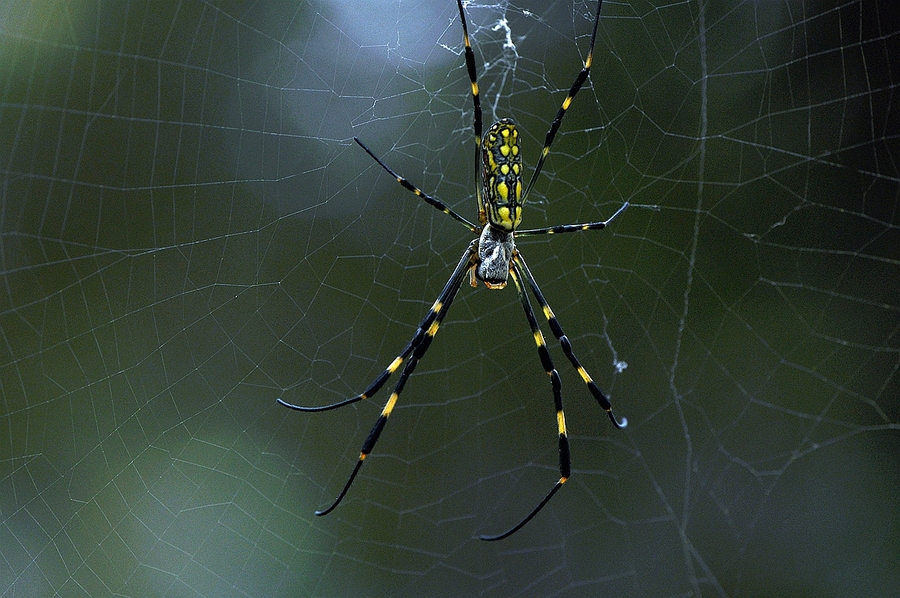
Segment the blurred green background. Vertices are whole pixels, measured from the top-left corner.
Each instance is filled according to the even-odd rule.
[[[887,2],[604,3],[590,80],[570,109],[526,212],[525,227],[606,219],[626,200],[633,205],[606,231],[521,240],[521,249],[583,362],[630,425],[613,430],[545,329],[562,380],[573,455],[574,477],[535,520],[503,543],[480,543],[477,534],[502,532],[530,510],[558,477],[552,396],[515,293],[463,288],[430,351],[410,381],[380,442],[342,505],[325,519],[312,516],[339,492],[390,389],[363,404],[320,414],[292,413],[274,400],[321,406],[360,393],[406,344],[471,238],[465,229],[404,191],[351,141],[355,134],[410,180],[473,219],[472,111],[454,2],[12,2],[0,4],[0,332],[0,596],[595,595],[614,596],[881,596],[900,588],[900,515],[898,511],[900,271],[897,150],[898,8]],[[533,166],[549,123],[587,52],[595,3],[503,2],[467,6],[487,123],[510,116],[523,127],[526,165]]]

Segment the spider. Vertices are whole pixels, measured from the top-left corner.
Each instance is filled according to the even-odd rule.
[[[565,355],[616,428],[626,427],[627,420],[618,421],[612,411],[610,400],[598,387],[576,357],[569,341],[515,243],[515,236],[531,236],[603,229],[629,206],[627,201],[606,221],[563,225],[537,229],[518,230],[522,217],[522,207],[537,179],[565,113],[589,74],[602,3],[598,2],[589,51],[583,65],[550,126],[537,165],[523,193],[519,132],[511,119],[502,119],[492,125],[482,137],[482,117],[474,56],[470,42],[462,0],[457,0],[464,41],[465,62],[471,86],[474,108],[476,199],[479,222],[477,226],[393,171],[358,138],[353,139],[373,160],[403,187],[427,203],[461,223],[477,236],[469,244],[449,279],[406,347],[362,394],[333,404],[317,407],[300,406],[278,399],[278,403],[295,410],[309,412],[327,411],[370,398],[402,367],[398,381],[364,443],[355,466],[339,495],[328,507],[315,513],[320,516],[330,513],[344,498],[366,459],[377,443],[407,381],[431,344],[467,274],[473,288],[481,281],[489,289],[502,289],[512,279],[535,342],[541,363],[550,380],[556,414],[558,433],[560,478],[549,492],[528,515],[506,532],[491,536],[480,536],[481,540],[494,541],[509,537],[534,518],[571,476],[570,457],[559,375],[552,361],[525,287],[530,289]],[[482,186],[477,185],[480,175]]]

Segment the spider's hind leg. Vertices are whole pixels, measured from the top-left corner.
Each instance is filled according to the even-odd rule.
[[[393,391],[363,444],[357,461],[343,488],[335,500],[326,508],[315,512],[319,516],[328,514],[340,503],[348,491],[369,454],[374,448],[392,412],[407,381],[414,371],[418,362],[426,353],[454,299],[468,271],[474,265],[476,241],[472,240],[451,276],[405,351],[409,356]],[[370,388],[383,384],[387,377],[403,363],[402,353]],[[354,400],[366,397],[368,391]],[[350,402],[345,401],[335,406]]]
[[[516,289],[534,338],[542,366],[550,379],[556,413],[558,432],[560,478],[549,492],[531,512],[517,524],[507,531],[501,534],[493,536],[480,536],[482,540],[491,541],[500,540],[510,536],[527,524],[542,509],[569,478],[571,474],[571,460],[561,393],[561,383],[559,375],[553,363],[529,299],[521,281],[522,275],[520,267],[517,262],[513,262],[513,267],[510,274],[515,284]]]

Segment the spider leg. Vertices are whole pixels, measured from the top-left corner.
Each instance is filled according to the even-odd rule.
[[[372,397],[387,381],[393,373],[395,373],[427,335],[428,331],[439,314],[441,309],[441,298],[447,289],[445,289],[420,323],[413,337],[401,353],[392,362],[370,385],[364,392],[356,396],[328,405],[311,407],[292,404],[280,398],[276,401],[284,406],[294,410],[308,412],[320,412],[334,409]]]
[[[474,109],[474,118],[473,125],[475,140],[475,183],[477,208],[479,216],[479,223],[483,226],[486,222],[486,215],[480,181],[481,148],[482,138],[482,114],[474,55],[471,46],[462,0],[457,0],[463,32],[463,38],[465,49],[465,59],[467,71],[470,80]]]
[[[561,383],[559,375],[553,364],[542,333],[539,327],[532,307],[521,281],[521,266],[515,262],[509,273],[513,280],[534,338],[542,365],[549,376],[553,393],[558,428],[559,446],[559,460],[560,478],[550,491],[544,498],[528,515],[512,528],[501,534],[493,536],[480,536],[481,540],[490,541],[502,540],[513,534],[525,525],[539,512],[570,477],[570,454],[561,394]]]
[[[538,162],[522,197],[522,203],[526,200],[540,173],[553,141],[560,127],[563,118],[571,103],[587,78],[593,61],[593,53],[602,4],[602,0],[598,0],[598,6],[592,33],[590,47],[582,69],[578,74],[554,119],[546,135],[544,145]]]
[[[395,172],[380,159],[358,138],[354,136],[354,141],[367,152],[369,156],[375,160],[383,169],[396,179],[401,186],[410,191],[430,205],[460,222],[472,232],[478,232],[478,229],[473,224],[440,201],[427,194],[406,179]]]
[[[314,407],[297,405],[278,398],[277,403],[294,410],[306,412],[320,412],[334,409],[372,397],[399,368],[425,337],[434,320],[438,317],[440,306],[439,307],[440,296],[420,323],[413,337],[401,353],[391,363],[370,385],[364,392],[356,396],[328,405]]]
[[[308,412],[319,412],[331,410],[369,398],[374,395],[400,366],[423,339],[437,314],[433,305],[432,308],[420,324],[414,336],[403,351],[375,380],[364,392],[357,396],[328,405],[312,407],[293,404],[280,398],[276,401],[284,406],[294,410]]]
[[[516,250],[512,257],[516,271],[520,271],[527,280],[532,292],[539,303],[555,337],[559,342],[566,356],[583,380],[600,407],[604,409],[615,427],[620,429],[627,426],[627,419],[623,418],[621,422],[616,419],[609,399],[597,386],[574,354],[571,344],[560,325],[557,319],[542,293],[535,279],[525,263],[521,253]]]
[[[556,226],[537,229],[516,230],[516,236],[533,236],[545,234],[552,234],[573,232],[591,230],[599,230],[604,228],[620,215],[630,204],[626,201],[614,214],[605,221],[577,224],[558,225]]]
[[[472,266],[476,257],[477,239],[471,242],[456,268],[419,328],[410,344],[404,352],[409,356],[392,393],[362,446],[357,463],[340,493],[328,508],[314,512],[319,516],[328,514],[339,504],[349,490],[363,463],[376,444],[387,422],[408,379],[414,371],[419,360],[424,356],[440,326],[468,271]],[[373,394],[400,365],[404,358],[402,353],[370,388],[377,387],[370,392]],[[366,396],[369,390],[359,397],[334,405],[339,406]]]

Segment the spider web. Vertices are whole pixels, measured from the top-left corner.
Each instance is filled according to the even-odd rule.
[[[584,364],[630,426],[613,430],[548,333],[550,349],[562,377],[573,456],[573,477],[533,522],[503,543],[485,544],[476,535],[503,532],[532,508],[558,477],[552,396],[514,292],[463,289],[348,497],[328,518],[312,516],[338,493],[386,396],[327,413],[291,413],[274,400],[325,405],[361,392],[405,345],[471,238],[463,228],[401,189],[350,141],[357,134],[391,166],[468,217],[473,217],[472,111],[454,2],[153,3],[42,1],[0,5],[0,269],[3,273],[0,315],[0,596],[592,595],[626,596],[885,595],[900,587],[900,523],[898,517],[900,269],[897,154],[898,24],[896,4],[854,1],[605,2],[590,79],[569,112],[525,213],[525,227],[605,219],[627,200],[633,205],[606,231],[521,240],[520,247]],[[512,116],[523,129],[526,165],[533,166],[546,129],[588,50],[593,2],[470,3],[467,10],[487,120]]]

